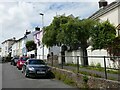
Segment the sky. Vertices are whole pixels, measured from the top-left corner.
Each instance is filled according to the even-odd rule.
[[[44,26],[48,26],[52,21],[55,15],[61,15],[65,14],[67,16],[71,14],[76,17],[79,17],[80,19],[87,18],[90,16],[99,9],[98,5],[98,1],[100,0],[33,0],[0,0],[0,45],[1,47],[1,43],[6,40],[11,38],[16,37],[16,39],[22,38],[26,30],[30,31],[34,31],[35,26],[42,27],[42,16],[39,14],[41,13],[45,14],[43,16]],[[109,3],[110,3],[115,0],[107,0],[108,2]]]

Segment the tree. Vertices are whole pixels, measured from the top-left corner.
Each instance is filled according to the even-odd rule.
[[[81,48],[81,49],[83,53],[82,57],[83,56],[86,56],[84,57],[83,58],[83,65],[88,65],[88,58],[86,57],[87,55],[87,48],[89,45],[89,43],[87,42],[90,37],[91,33],[92,28],[93,29],[96,22],[97,21],[95,21],[88,19],[79,20],[78,18],[72,18],[65,24],[61,25],[62,31],[59,31],[59,33],[57,37],[57,39],[60,43],[61,42],[66,45],[71,47],[71,50],[77,50],[80,46]]]
[[[68,19],[69,21],[68,17],[62,16],[58,17],[54,17],[53,21],[52,22],[49,26],[45,27],[44,30],[45,33],[44,33],[42,41],[43,43],[44,44],[48,47],[56,45],[61,45],[61,41],[60,43],[57,39],[57,35],[59,34],[59,31],[61,31],[61,25],[65,23],[67,23]]]
[[[116,32],[115,27],[111,24],[110,23],[107,19],[107,21],[105,21],[101,23],[97,23],[97,24],[93,30],[92,31],[92,36],[91,34],[92,40],[91,38],[93,50],[96,49],[107,49],[111,43],[112,41],[113,43],[113,39],[114,40],[116,36]]]
[[[120,56],[120,36],[116,37],[113,39],[113,40],[108,46],[107,50],[111,56]]]
[[[86,19],[80,20],[78,17],[74,18],[70,16],[61,16],[57,17],[54,17],[54,18],[51,24],[45,28],[45,33],[43,37],[43,43],[48,46],[60,45],[69,46],[70,46],[71,50],[77,50],[80,46],[83,52],[83,56],[88,56],[87,55],[87,51],[86,48],[88,47],[88,43],[87,41],[90,37],[90,33],[91,31],[94,27],[95,21],[88,19]],[[85,57],[83,61],[83,65],[88,65],[88,62],[87,57]]]
[[[26,43],[26,47],[28,51],[31,51],[36,49],[36,45],[33,40],[28,41]]]

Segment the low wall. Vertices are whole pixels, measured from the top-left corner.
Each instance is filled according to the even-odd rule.
[[[62,69],[57,68],[55,67],[51,67],[52,69],[52,71],[55,75],[55,77],[58,77],[59,74],[60,81],[62,79],[67,79],[65,78],[72,80],[70,81],[74,82],[74,86],[76,86],[80,88],[99,88],[103,89],[110,88],[118,88],[115,90],[119,90],[120,88],[120,82],[116,81],[108,80],[102,78],[98,78],[89,76],[87,76],[80,74],[75,74],[74,72]],[[64,76],[62,77],[60,77],[60,76]]]

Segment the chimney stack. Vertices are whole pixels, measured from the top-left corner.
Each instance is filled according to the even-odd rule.
[[[105,0],[100,0],[99,3],[99,8],[102,8],[108,5],[108,2]]]
[[[27,35],[31,33],[31,31],[26,30],[25,35]]]
[[[39,27],[35,27],[35,31],[40,31],[40,28]]]

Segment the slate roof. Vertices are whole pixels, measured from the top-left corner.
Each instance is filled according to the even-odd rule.
[[[120,6],[120,1],[115,1],[117,2],[113,2],[108,5],[104,7],[99,9],[99,10],[89,17],[89,19],[97,20],[99,17],[103,15],[116,8],[119,6]]]
[[[13,39],[8,39],[4,41],[3,40],[2,44],[8,41],[17,41]]]

